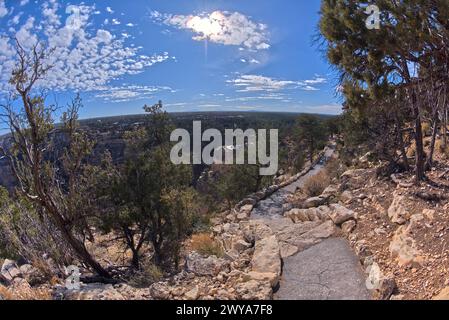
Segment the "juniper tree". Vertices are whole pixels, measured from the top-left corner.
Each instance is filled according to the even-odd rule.
[[[17,40],[16,47],[17,63],[13,71],[10,83],[13,88],[13,93],[10,100],[3,105],[2,117],[9,125],[11,133],[12,145],[11,150],[3,150],[4,154],[9,157],[12,168],[18,182],[18,191],[38,208],[41,213],[50,219],[77,258],[103,277],[110,277],[109,273],[99,264],[86,248],[85,242],[87,237],[91,237],[91,233],[87,222],[84,196],[79,193],[79,189],[85,157],[90,154],[93,144],[84,133],[80,131],[77,125],[78,110],[81,106],[81,101],[78,96],[69,106],[62,119],[62,126],[59,130],[55,128],[54,117],[57,106],[46,103],[46,94],[38,90],[38,82],[45,79],[52,66],[45,63],[52,50],[47,50],[43,43],[37,43],[29,50],[25,50]],[[59,155],[57,148],[58,144],[57,135],[62,133],[67,144],[63,145],[63,154]]]
[[[423,142],[422,119],[424,110],[422,97],[420,89],[422,83],[432,81],[437,78],[447,82],[447,72],[440,72],[435,61],[441,57],[447,57],[448,24],[449,4],[448,0],[416,0],[406,1],[380,0],[375,3],[381,11],[381,28],[377,30],[371,30],[366,27],[367,16],[364,11],[371,1],[346,0],[323,0],[321,7],[320,31],[325,40],[328,60],[341,72],[342,83],[360,83],[364,90],[376,100],[381,96],[393,92],[392,98],[399,94],[405,96],[414,124],[414,135],[416,147],[416,177],[418,182],[424,178],[424,168],[426,156],[424,152]],[[425,69],[432,69],[431,73],[427,72],[427,76],[421,71]]]

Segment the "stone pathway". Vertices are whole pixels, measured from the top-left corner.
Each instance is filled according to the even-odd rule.
[[[370,297],[365,285],[365,280],[357,258],[354,254],[345,240],[337,238],[331,238],[320,243],[306,250],[284,260],[283,275],[280,284],[280,289],[275,295],[275,299],[280,300],[368,300]]]
[[[284,213],[289,210],[288,197],[302,187],[306,180],[323,170],[325,161],[332,156],[334,150],[329,148],[321,162],[317,165],[307,174],[288,186],[278,191],[268,198],[258,203],[252,212],[251,219],[265,221],[271,228],[281,244],[281,253],[283,257],[283,271],[279,289],[273,298],[280,300],[365,300],[370,299],[370,295],[365,286],[365,278],[358,260],[346,240],[339,238],[328,238],[333,233],[330,228],[334,228],[331,222],[322,222],[318,221],[305,223],[292,224],[291,220],[284,217]],[[290,243],[295,245],[293,253],[300,249],[299,253],[291,255],[288,252]]]

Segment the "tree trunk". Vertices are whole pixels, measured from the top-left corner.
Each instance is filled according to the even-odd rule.
[[[405,169],[406,171],[410,171],[410,167],[406,151],[405,146],[404,139],[402,133],[399,119],[397,114],[396,112],[395,116],[397,131],[398,138],[400,146],[400,150],[401,156],[403,160]]]
[[[442,130],[443,140],[443,148],[444,152],[446,152],[447,146],[447,106],[448,105],[444,104],[443,109],[443,126]]]
[[[434,116],[433,127],[432,137],[430,153],[425,166],[426,170],[430,170],[432,168],[433,164],[433,157],[435,148],[436,138],[437,135],[439,122],[438,117],[438,112],[436,112]]]
[[[421,118],[419,110],[416,99],[415,93],[413,93],[413,109],[415,117],[415,130],[416,152],[416,183],[419,184],[424,180],[425,176],[424,168],[425,162],[425,158],[423,142],[423,136]]]

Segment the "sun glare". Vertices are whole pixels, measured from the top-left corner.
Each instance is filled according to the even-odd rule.
[[[189,19],[187,23],[187,27],[203,35],[203,37],[207,39],[214,35],[216,35],[220,33],[222,29],[223,23],[222,23],[225,18],[221,12],[216,11],[208,16],[203,17],[199,16],[194,16]]]

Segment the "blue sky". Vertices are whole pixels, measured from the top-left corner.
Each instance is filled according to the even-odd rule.
[[[320,0],[196,0],[68,1],[0,0],[0,90],[5,93],[9,90],[6,79],[14,63],[14,53],[10,37],[15,35],[25,47],[30,47],[40,38],[56,49],[50,62],[54,66],[47,78],[38,85],[51,89],[49,99],[63,104],[77,92],[81,92],[85,107],[81,113],[82,118],[141,113],[143,105],[163,101],[168,111],[268,111],[336,114],[340,112],[340,101],[335,96],[336,77],[312,40],[317,31]]]

